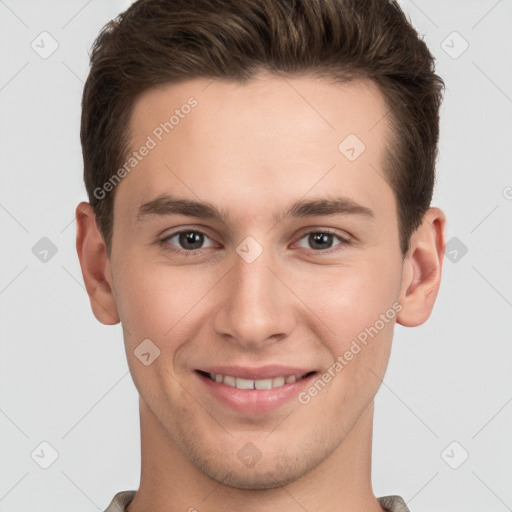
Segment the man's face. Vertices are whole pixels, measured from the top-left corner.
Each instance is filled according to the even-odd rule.
[[[386,107],[378,88],[369,82],[341,85],[309,77],[285,80],[268,74],[243,85],[232,82],[196,80],[148,91],[137,100],[130,125],[132,147],[137,150],[152,138],[155,144],[116,188],[111,266],[114,293],[125,334],[126,351],[132,376],[141,397],[141,415],[160,425],[166,436],[197,468],[210,477],[236,487],[266,488],[285,484],[312,470],[342,446],[349,435],[367,415],[387,364],[393,332],[393,307],[400,295],[402,268],[395,197],[383,176],[384,145],[390,136],[386,122]],[[271,385],[283,384],[279,376],[316,372],[310,376],[272,389],[239,390],[200,373],[218,369],[233,377],[263,376],[278,378]],[[167,195],[176,200],[207,202],[218,210],[222,218],[178,213],[175,207],[147,204]],[[316,207],[289,211],[293,203],[342,199],[347,203],[336,213]],[[155,356],[153,343],[161,353],[147,366],[133,353],[144,339],[149,359]],[[179,120],[168,134],[159,128],[177,109]],[[198,102],[191,108],[181,108],[191,96]]]

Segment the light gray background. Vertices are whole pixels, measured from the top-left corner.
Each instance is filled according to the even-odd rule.
[[[2,245],[0,270],[1,404],[0,511],[103,511],[117,491],[138,488],[140,470],[138,396],[128,371],[120,326],[104,327],[93,318],[75,250],[74,207],[87,197],[83,188],[79,122],[82,87],[88,71],[88,51],[101,26],[129,5],[129,1],[74,0],[70,1],[0,0],[0,228]],[[400,2],[437,58],[437,71],[448,84],[442,114],[438,183],[433,204],[443,208],[448,217],[447,234],[451,259],[445,257],[443,281],[433,314],[425,325],[415,328],[397,326],[391,361],[376,403],[373,480],[376,495],[401,494],[413,512],[512,510],[512,270],[512,178],[510,149],[512,145],[512,0],[404,0]],[[43,263],[31,250],[45,236],[58,250]],[[45,30],[58,42],[58,49],[45,60],[31,48],[32,41],[50,50],[51,41],[38,35]],[[51,462],[51,449],[40,443],[48,442],[60,455],[47,470],[39,466]],[[467,451],[469,457],[457,470],[450,467],[459,465]],[[470,47],[460,56],[466,40]]]

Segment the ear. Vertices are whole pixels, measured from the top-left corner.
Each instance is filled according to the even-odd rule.
[[[410,247],[403,264],[401,289],[399,300],[403,307],[397,316],[397,322],[404,326],[411,327],[423,324],[430,317],[440,285],[442,265],[444,256],[446,218],[441,209],[432,207],[424,215],[422,223],[411,237]]]
[[[110,262],[107,256],[105,243],[97,225],[95,216],[92,206],[86,202],[81,202],[76,209],[77,234],[76,245],[78,256],[86,289],[89,296],[91,307],[94,315],[99,322],[108,325],[117,324],[120,320],[115,299],[113,292]]]

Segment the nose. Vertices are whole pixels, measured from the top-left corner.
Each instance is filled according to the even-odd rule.
[[[283,281],[283,277],[273,262],[269,251],[264,250],[260,256],[250,264],[235,252],[233,259],[233,267],[223,281],[223,285],[219,295],[219,300],[214,319],[214,328],[216,333],[224,337],[248,350],[260,350],[264,346],[286,338],[292,333],[295,326],[295,315],[298,299]]]

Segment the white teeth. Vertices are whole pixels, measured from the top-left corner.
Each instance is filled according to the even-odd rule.
[[[254,387],[255,381],[249,379],[237,378],[236,379],[236,387],[239,389],[254,389]]]
[[[272,380],[272,387],[279,387],[284,385],[285,383],[285,377],[277,377]]]
[[[255,383],[255,389],[262,390],[267,389],[271,389],[272,387],[272,379],[262,379],[260,380],[256,380]]]
[[[223,381],[223,383],[227,385],[232,387],[236,387],[236,378],[232,376],[224,376]]]
[[[219,374],[209,373],[211,379],[218,383],[223,383],[231,387],[235,387],[239,389],[248,390],[252,389],[261,390],[266,390],[278,387],[295,382],[303,377],[303,375],[297,375],[281,376],[273,378],[256,380],[242,378]]]

